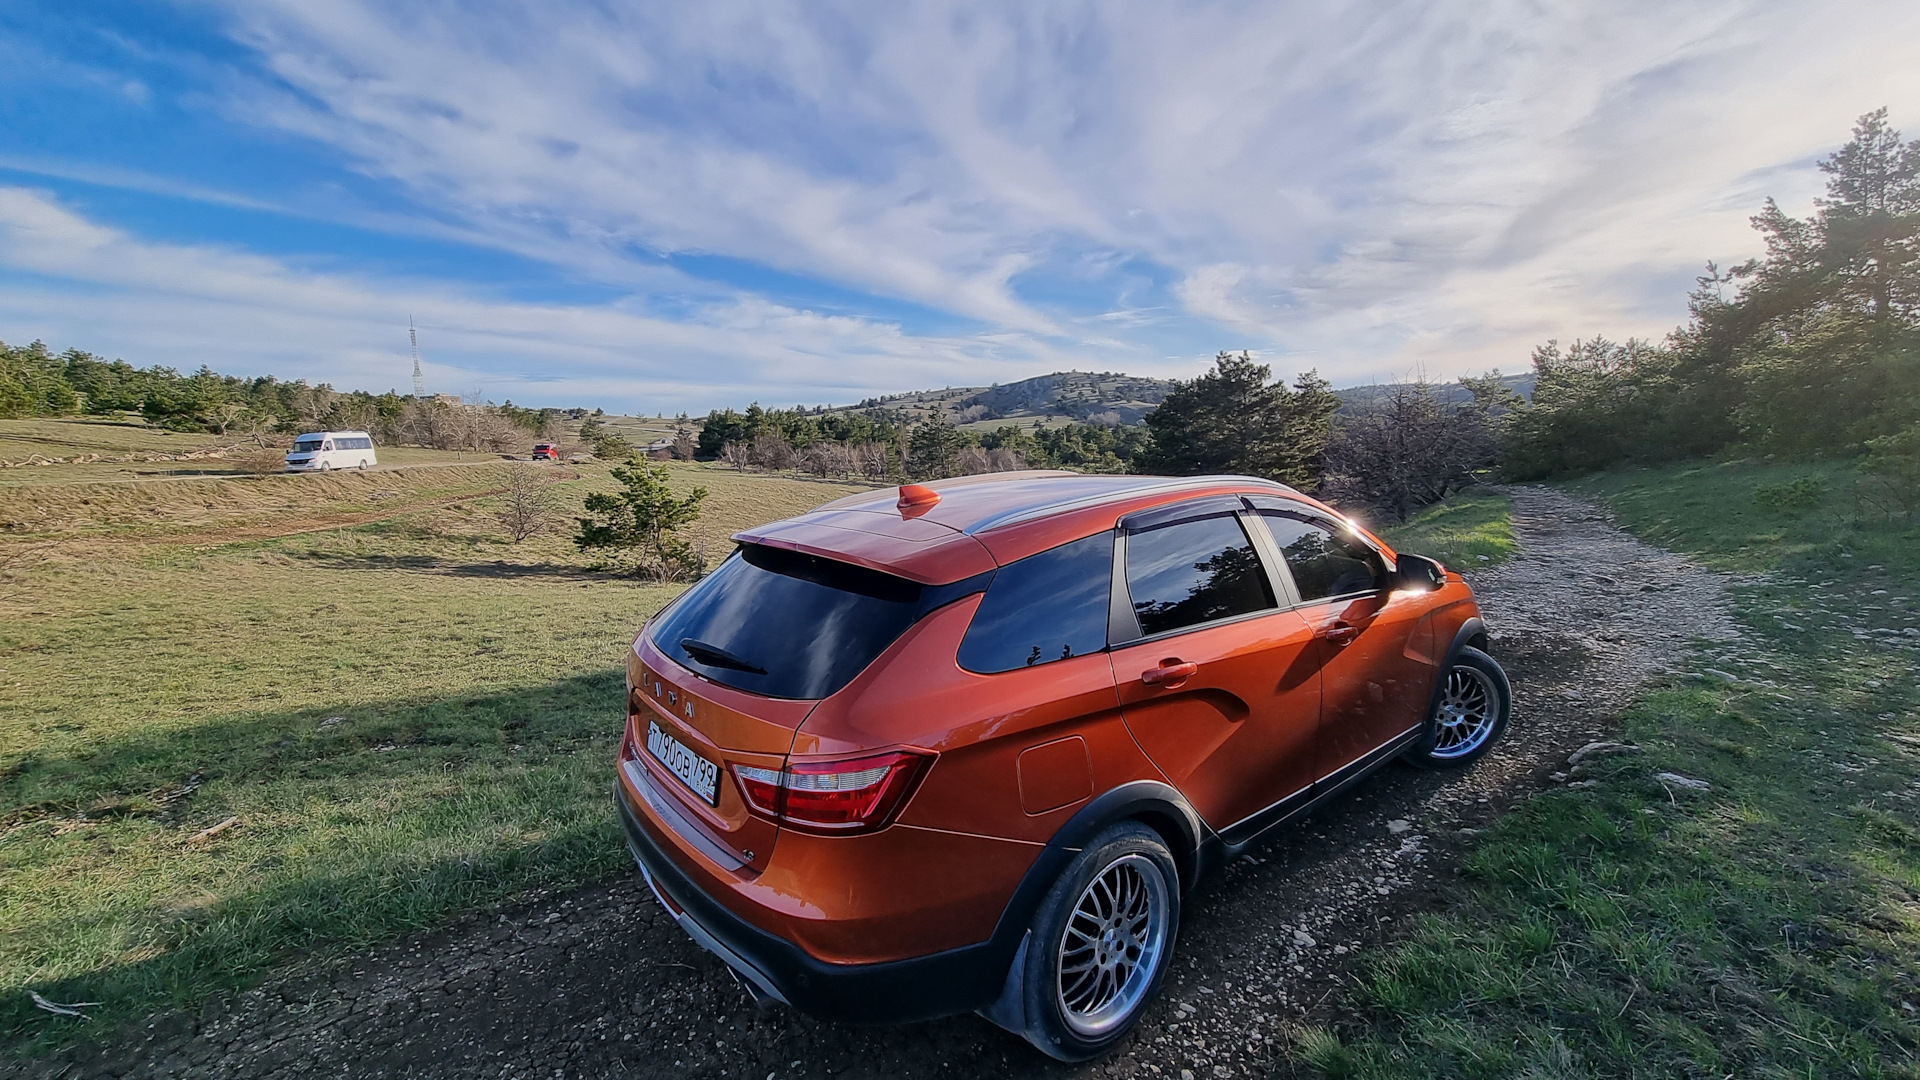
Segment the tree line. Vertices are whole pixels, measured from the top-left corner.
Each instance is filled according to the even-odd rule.
[[[55,355],[43,342],[21,346],[0,343],[0,418],[140,414],[150,423],[174,431],[207,433],[266,441],[268,436],[319,430],[367,430],[383,443],[419,445],[439,449],[497,452],[520,448],[528,438],[555,435],[563,416],[580,412],[463,401],[445,396],[422,398],[394,393],[340,392],[328,385],[280,380],[272,376],[242,377],[219,374],[204,366],[188,376],[164,365],[141,368],[72,348]]]
[[[1222,355],[1214,372],[1183,386],[1147,418],[1154,445],[1145,462],[1159,471],[1244,471],[1300,484],[1354,509],[1367,508],[1399,518],[1480,478],[1540,479],[1619,466],[1733,453],[1774,458],[1858,457],[1862,502],[1904,516],[1920,512],[1920,141],[1904,142],[1881,108],[1858,119],[1847,144],[1818,164],[1828,181],[1811,217],[1792,218],[1770,198],[1751,222],[1764,240],[1766,254],[1725,269],[1710,263],[1688,298],[1688,321],[1660,341],[1591,339],[1540,344],[1531,354],[1534,388],[1529,401],[1506,389],[1497,375],[1460,380],[1471,396],[1452,402],[1425,383],[1407,383],[1334,414],[1310,374],[1289,395],[1261,366]]]
[[[1920,141],[1903,142],[1882,108],[1859,118],[1848,144],[1818,164],[1828,181],[1811,217],[1794,219],[1770,199],[1751,221],[1765,241],[1765,255],[1723,270],[1710,263],[1689,297],[1689,320],[1661,342],[1589,340],[1542,344],[1532,356],[1536,382],[1531,406],[1513,413],[1502,465],[1513,477],[1534,478],[1602,468],[1621,463],[1665,461],[1733,450],[1785,458],[1861,454],[1911,439],[1920,417]]]

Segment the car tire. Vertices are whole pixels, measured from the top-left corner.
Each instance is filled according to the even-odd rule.
[[[1504,670],[1490,655],[1469,645],[1458,650],[1440,674],[1422,737],[1405,754],[1406,760],[1419,767],[1437,769],[1463,767],[1485,755],[1504,733],[1511,715],[1512,689]]]
[[[359,471],[366,471],[369,467],[369,463],[363,459],[359,462],[357,467]]]
[[[1027,1039],[1041,1051],[1063,1062],[1081,1062],[1106,1053],[1123,1039],[1158,994],[1170,965],[1180,919],[1179,875],[1171,853],[1159,834],[1135,820],[1114,824],[1094,838],[1068,866],[1040,904],[1024,954],[1024,1010]]]

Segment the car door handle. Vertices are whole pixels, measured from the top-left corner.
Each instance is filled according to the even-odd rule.
[[[1197,673],[1199,667],[1198,663],[1180,661],[1176,658],[1168,658],[1157,667],[1144,670],[1140,677],[1144,685],[1176,687]]]
[[[1320,638],[1334,645],[1343,647],[1353,642],[1359,636],[1360,628],[1343,621],[1338,621],[1323,627],[1318,634]]]

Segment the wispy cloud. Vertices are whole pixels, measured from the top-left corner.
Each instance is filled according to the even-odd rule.
[[[532,304],[454,291],[432,282],[324,273],[238,250],[147,242],[82,217],[42,192],[0,187],[0,268],[10,280],[0,292],[0,322],[19,336],[78,339],[47,332],[85,325],[90,349],[144,361],[159,353],[181,363],[379,389],[405,384],[409,362],[402,329],[410,315],[423,331],[430,388],[463,394],[477,388],[494,397],[552,398],[556,374],[564,380],[563,399],[670,412],[759,399],[771,403],[816,403],[862,397],[903,385],[945,383],[957,369],[1001,379],[1087,359],[1015,333],[984,340],[909,335],[895,325],[857,317],[824,315],[740,297],[663,319],[634,302],[588,305]]]
[[[314,147],[391,198],[331,201],[236,193],[368,229],[502,249],[602,290],[574,305],[528,304],[442,281],[387,282],[376,266],[342,277],[349,251],[315,274],[290,257],[273,264],[273,295],[442,298],[468,327],[517,327],[563,370],[596,387],[676,368],[711,394],[830,399],[843,390],[992,381],[1067,363],[1183,375],[1220,348],[1254,348],[1287,371],[1313,366],[1342,383],[1418,370],[1437,376],[1523,362],[1532,343],[1579,333],[1660,335],[1682,318],[1684,285],[1707,259],[1737,260],[1758,248],[1745,219],[1769,193],[1803,209],[1820,181],[1812,165],[1863,111],[1890,103],[1897,123],[1920,128],[1920,7],[1894,0],[1639,2],[1600,6],[1519,2],[1102,4],[1087,0],[935,0],[886,6],[848,0],[716,0],[696,5],[260,1],[211,7],[230,59],[193,61],[198,95],[262,145]],[[161,287],[113,278],[104,263],[38,270],[120,291],[134,307]],[[175,246],[196,273],[227,273],[247,252]],[[259,291],[221,301],[285,315],[287,305]],[[835,291],[831,305],[795,297],[810,283]]]

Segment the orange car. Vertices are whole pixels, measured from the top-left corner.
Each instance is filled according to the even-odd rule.
[[[1429,558],[1399,554],[1331,509],[1282,485],[1245,477],[1174,478],[1030,472],[990,474],[858,494],[735,536],[736,552],[646,624],[628,656],[628,715],[615,786],[629,847],[660,901],[695,940],[721,958],[752,992],[834,1020],[901,1021],[976,1010],[1061,1060],[1086,1060],[1118,1042],[1159,989],[1176,939],[1182,895],[1210,869],[1397,756],[1430,766],[1458,766],[1481,756],[1505,729],[1511,698],[1467,584]]]

